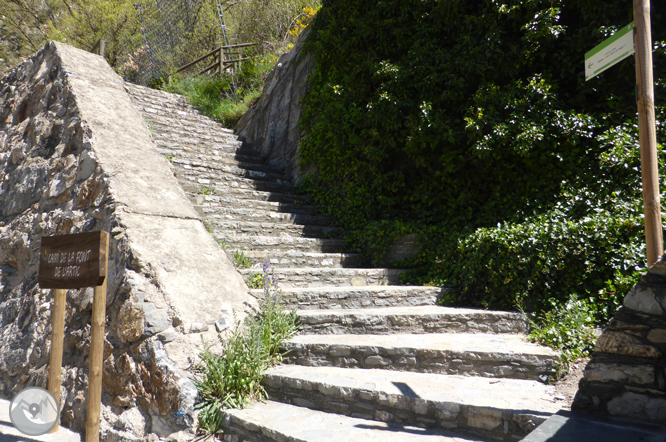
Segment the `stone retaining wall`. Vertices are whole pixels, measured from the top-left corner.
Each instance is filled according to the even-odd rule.
[[[46,386],[50,340],[51,290],[40,290],[37,284],[38,256],[41,236],[102,230],[110,232],[110,247],[105,352],[104,356],[102,440],[143,440],[145,434],[152,432],[165,437],[193,424],[196,391],[185,370],[196,358],[202,336],[216,343],[216,329],[223,329],[233,322],[234,311],[240,319],[253,300],[241,278],[210,235],[175,178],[165,157],[157,153],[147,126],[132,105],[121,80],[101,57],[57,43],[51,43],[0,81],[0,354],[0,396],[9,399],[26,385]],[[62,378],[62,425],[81,431],[85,425],[92,288],[68,291]]]
[[[587,366],[572,407],[576,410],[625,418],[662,423],[666,421],[666,262],[662,257],[641,279],[628,293],[623,304],[598,340],[592,359]]]

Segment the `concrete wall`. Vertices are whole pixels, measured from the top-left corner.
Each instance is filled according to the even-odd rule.
[[[302,52],[302,48],[311,28],[306,28],[301,34],[294,48],[280,58],[266,80],[262,94],[256,103],[245,113],[236,126],[235,130],[239,138],[247,147],[258,151],[270,164],[282,166],[295,182],[300,181],[301,175],[299,168],[298,145],[302,136],[297,125],[301,114],[301,101],[307,90],[307,78],[312,69],[312,57]]]
[[[186,370],[196,360],[203,339],[216,344],[218,330],[224,330],[255,304],[244,282],[202,223],[163,156],[157,153],[147,126],[132,105],[120,79],[101,57],[58,43],[51,43],[0,81],[0,396],[9,399],[26,385],[46,386],[50,340],[50,290],[40,290],[37,284],[38,256],[41,236],[101,230],[111,233],[103,389],[102,440],[142,440],[150,431],[164,437],[193,424],[196,391]],[[79,431],[85,427],[85,418],[92,289],[68,290],[65,330],[65,351],[62,375],[62,424]]]

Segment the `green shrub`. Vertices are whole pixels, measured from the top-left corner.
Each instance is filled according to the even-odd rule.
[[[276,56],[269,54],[264,54],[243,62],[240,72],[221,76],[195,76],[185,77],[174,75],[164,82],[158,85],[160,89],[185,96],[191,104],[199,109],[204,115],[217,120],[226,127],[232,128],[240,118],[261,94],[263,81],[275,62]]]
[[[452,304],[508,309],[520,307],[539,313],[567,302],[571,294],[593,298],[613,311],[621,295],[600,299],[608,286],[621,285],[644,267],[643,222],[634,88],[634,63],[625,60],[588,83],[584,79],[583,54],[632,20],[630,0],[549,2],[544,0],[496,2],[490,0],[416,1],[393,0],[383,1],[337,0],[323,2],[307,45],[315,62],[299,125],[306,135],[299,146],[304,171],[316,169],[304,182],[318,206],[341,225],[349,251],[360,252],[366,264],[377,263],[396,237],[414,232],[422,245],[420,256],[400,264],[414,267],[406,282],[453,287],[446,300]],[[654,28],[655,95],[666,94],[666,28]],[[666,4],[653,5],[652,20],[666,18]],[[666,117],[663,101],[656,108],[658,122]],[[658,140],[666,137],[666,126],[658,125]]]
[[[544,345],[560,351],[561,355],[556,375],[559,377],[567,372],[571,362],[583,357],[588,356],[593,349],[597,339],[594,333],[595,323],[594,306],[595,299],[578,299],[572,295],[567,302],[561,305],[553,301],[550,310],[535,322],[532,323],[533,329],[529,337],[531,341]]]

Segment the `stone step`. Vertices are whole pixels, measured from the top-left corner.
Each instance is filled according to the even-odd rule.
[[[263,384],[271,399],[317,410],[365,419],[421,426],[428,428],[441,428],[502,441],[515,441],[526,435],[547,418],[560,409],[560,403],[554,400],[555,392],[554,387],[529,380],[501,379],[369,369],[283,365],[268,370],[263,379]]]
[[[199,135],[177,130],[163,131],[153,130],[151,132],[151,136],[156,143],[165,147],[174,147],[179,146],[182,148],[187,148],[193,151],[204,153],[209,149],[219,149],[223,148],[229,150],[241,149],[242,143],[236,139],[230,136],[222,136],[213,134],[209,135]]]
[[[274,223],[264,223],[233,221],[222,221],[220,222],[212,222],[211,226],[216,229],[231,231],[244,234],[275,236],[287,235],[297,237],[322,238],[329,238],[336,232],[337,228],[326,226],[306,226],[294,224]],[[238,206],[243,199],[233,203]],[[302,262],[301,266],[305,266],[306,262]],[[261,263],[268,261],[264,260]]]
[[[225,209],[230,207],[242,209],[246,209],[300,214],[315,215],[317,211],[315,207],[310,205],[257,200],[243,199],[238,199],[231,195],[217,195],[216,190],[214,195],[190,195],[196,199],[197,205],[206,213],[215,213],[219,209]],[[329,235],[335,230],[332,226],[329,230]]]
[[[214,193],[218,195],[231,198],[238,200],[270,201],[285,204],[299,204],[308,205],[311,201],[310,197],[306,195],[292,194],[261,191],[249,189],[233,188],[228,187],[224,189],[224,193]],[[196,192],[189,192],[190,196],[193,197],[200,196],[200,189]]]
[[[381,422],[328,413],[273,401],[268,401],[261,403],[255,403],[250,408],[226,410],[223,425],[225,442],[247,442],[315,442],[370,441],[393,442],[481,442],[481,440],[458,436],[454,433],[441,429],[425,429],[420,427]]]
[[[178,141],[159,139],[154,139],[158,152],[168,157],[194,160],[209,161],[216,161],[222,163],[236,163],[240,161],[261,164],[262,160],[257,156],[256,152],[244,148],[240,148],[235,144],[230,144],[222,143],[211,146],[202,147],[198,145],[194,146],[188,145],[189,146],[181,145]]]
[[[244,251],[244,255],[250,259],[253,264],[252,268],[261,268],[262,264],[268,262],[272,268],[306,267],[340,268],[354,267],[358,264],[359,256],[355,254],[303,252],[297,250],[269,251],[251,251]],[[316,226],[308,226],[307,227],[313,228]]]
[[[285,236],[276,237],[268,236],[244,235],[226,231],[214,229],[213,233],[217,241],[224,241],[230,250],[264,250],[269,251],[273,250],[294,249],[306,252],[322,252],[326,253],[339,252],[344,245],[344,241],[331,239],[308,238]]]
[[[230,175],[220,174],[214,177],[208,175],[192,173],[187,173],[187,171],[179,170],[177,176],[182,181],[184,186],[187,186],[186,191],[192,191],[193,186],[198,189],[198,186],[207,186],[215,188],[215,192],[225,193],[230,189],[237,188],[282,193],[291,193],[294,189],[290,182],[281,182],[266,180],[257,180]]]
[[[265,164],[255,157],[250,160],[239,160],[236,155],[229,152],[224,155],[212,154],[203,154],[191,151],[187,151],[175,152],[175,155],[169,151],[164,149],[160,149],[164,155],[173,155],[171,161],[174,167],[195,168],[203,168],[217,170],[225,170],[229,168],[237,168],[270,174],[278,176],[284,176],[284,172],[282,168]]]
[[[283,348],[288,352],[283,359],[285,363],[309,366],[330,366],[352,368],[378,368],[389,370],[500,378],[539,380],[539,376],[550,376],[559,357],[558,353],[549,348],[526,342],[523,335],[504,334],[500,335],[460,333],[443,334],[353,335],[303,335],[297,336],[284,343]]]
[[[343,287],[376,286],[396,285],[400,283],[400,278],[404,270],[400,269],[372,268],[330,268],[308,267],[288,268],[271,269],[272,274],[276,276],[281,287],[287,288],[296,287],[306,288],[323,287]],[[253,274],[257,273],[257,269],[245,269],[240,271],[246,278]]]
[[[438,287],[406,286],[389,286],[341,287],[294,288],[285,288],[282,292],[282,297],[286,305],[304,310],[328,310],[351,309],[358,311],[380,307],[403,307],[426,306],[434,309],[437,301],[448,290]],[[318,328],[316,324],[317,319],[312,317],[310,327]],[[308,314],[301,312],[304,316]],[[259,296],[259,292],[254,295]]]
[[[227,208],[217,208],[213,210],[206,211],[206,215],[210,224],[214,225],[221,222],[234,221],[239,221],[277,223],[293,224],[306,226],[307,225],[330,227],[332,221],[330,217],[321,215],[314,215],[268,211],[253,209],[246,209],[229,207]],[[226,192],[224,188],[215,187],[217,194]],[[221,234],[225,231],[220,230]],[[289,250],[289,247],[284,248]]]
[[[283,183],[290,183],[290,179],[282,173],[267,172],[260,170],[247,169],[232,165],[219,165],[217,166],[200,164],[194,165],[179,163],[180,159],[174,158],[171,162],[180,169],[179,174],[186,176],[194,176],[216,180],[222,179],[227,180],[230,175],[234,180],[238,177],[256,180]]]
[[[518,313],[434,306],[417,306],[413,307],[392,307],[355,309],[299,310],[299,315],[302,334],[393,334],[410,333],[414,334],[429,333],[526,333],[529,328],[528,319],[523,315]]]
[[[157,134],[173,134],[183,138],[196,138],[203,142],[215,140],[223,140],[235,143],[237,138],[232,133],[220,131],[221,126],[209,119],[205,119],[195,116],[182,116],[182,112],[172,113],[163,110],[148,108],[143,108],[139,105],[138,107],[142,114],[152,133]]]

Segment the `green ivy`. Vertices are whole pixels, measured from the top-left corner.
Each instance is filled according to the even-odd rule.
[[[587,83],[584,78],[583,54],[633,20],[631,0],[511,0],[500,2],[489,0],[324,0],[307,45],[315,62],[299,125],[306,135],[299,148],[304,171],[317,170],[306,178],[305,185],[318,204],[342,226],[349,251],[360,252],[366,264],[378,263],[397,236],[414,232],[422,244],[420,256],[400,264],[414,267],[404,282],[450,286],[447,303],[509,309],[518,307],[539,312],[567,302],[571,294],[596,299],[609,315],[621,296],[608,296],[609,287],[622,286],[644,267],[644,242],[633,60],[625,60]],[[653,26],[655,97],[666,97],[666,26]],[[658,140],[665,138],[666,106],[657,101]],[[666,18],[666,4],[652,2],[652,23],[662,23]]]

